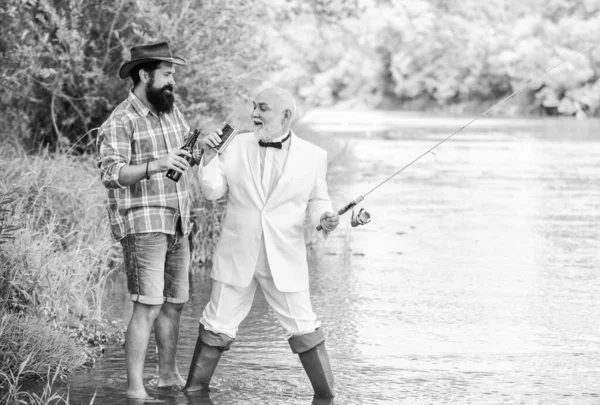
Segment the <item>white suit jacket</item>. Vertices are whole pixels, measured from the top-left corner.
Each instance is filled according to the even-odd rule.
[[[268,261],[275,284],[280,291],[289,292],[308,290],[309,286],[304,228],[307,212],[310,216],[311,226],[318,226],[322,212],[333,211],[326,184],[327,157],[326,151],[298,137],[292,132],[289,152],[279,180],[271,189],[271,194],[266,198],[261,185],[260,155],[258,142],[253,133],[240,134],[235,137],[222,155],[216,157],[200,170],[200,179],[203,195],[208,199],[218,199],[229,190],[227,208],[220,236],[213,259],[212,278],[220,282],[240,287],[248,286],[253,278],[263,232]]]

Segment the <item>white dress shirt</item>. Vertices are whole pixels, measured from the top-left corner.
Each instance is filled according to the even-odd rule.
[[[260,147],[259,149],[261,166],[261,175],[263,190],[267,199],[282,174],[292,140],[291,138],[281,144],[283,148],[279,149],[272,147]],[[279,142],[289,135],[289,130],[287,133],[277,138],[266,141],[264,142]]]

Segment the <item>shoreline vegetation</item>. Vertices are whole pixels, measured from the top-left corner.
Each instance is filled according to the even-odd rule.
[[[19,389],[20,385],[33,378],[45,378],[49,383],[63,379],[71,371],[94,362],[108,344],[122,344],[124,332],[116,321],[105,320],[103,301],[110,286],[110,275],[120,269],[121,258],[120,245],[112,241],[105,210],[105,189],[101,184],[93,155],[76,156],[45,151],[34,155],[4,147],[0,152],[0,172],[4,174],[0,180],[0,277],[2,281],[0,292],[0,371],[0,402],[10,404],[25,400],[43,404],[61,397],[50,389],[43,390],[42,397],[35,398],[28,392]],[[191,236],[194,245],[193,262],[195,266],[203,265],[210,256],[218,236],[220,220],[224,212],[224,199],[214,202],[203,200],[196,183],[192,197],[192,220],[195,226]]]
[[[188,65],[177,70],[177,103],[193,128],[215,128],[226,120],[242,130],[248,117],[235,117],[234,111],[246,111],[253,93],[266,83],[286,86],[305,107],[341,106],[371,109],[428,111],[453,114],[476,113],[509,95],[533,77],[537,81],[510,104],[492,113],[504,116],[560,115],[583,118],[600,114],[600,46],[589,47],[600,34],[600,1],[525,2],[514,0],[498,2],[419,0],[408,2],[361,0],[237,0],[109,1],[75,0],[5,0],[0,12],[0,110],[0,294],[0,403],[68,403],[68,399],[53,392],[51,386],[71,371],[92,362],[108,343],[123,341],[122,325],[103,318],[103,305],[111,274],[118,270],[121,257],[120,246],[111,240],[104,204],[105,194],[95,166],[95,130],[127,95],[130,84],[117,79],[117,72],[133,45],[168,40],[175,54],[187,58]],[[193,264],[206,264],[219,234],[219,223],[224,211],[224,200],[206,202],[192,184]],[[36,395],[21,387],[24,381],[37,378],[47,381],[46,387]],[[586,50],[548,75],[544,71],[582,49]]]
[[[111,285],[111,275],[120,269],[122,259],[120,243],[112,241],[105,206],[106,193],[98,174],[95,155],[72,155],[68,153],[43,151],[37,154],[27,154],[23,148],[14,146],[0,149],[0,238],[0,314],[0,403],[12,404],[23,403],[46,404],[55,401],[68,403],[68,399],[56,392],[54,382],[63,382],[71,371],[91,365],[109,344],[123,344],[125,330],[123,324],[105,318],[103,302]],[[220,223],[225,211],[226,197],[212,202],[202,198],[197,176],[190,176],[192,231],[190,236],[192,244],[192,266],[196,268],[208,265],[220,233]],[[33,393],[23,387],[36,379],[42,379],[47,385]]]

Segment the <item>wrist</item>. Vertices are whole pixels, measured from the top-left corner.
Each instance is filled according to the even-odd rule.
[[[146,177],[147,179],[151,177],[152,175],[156,174],[155,162],[153,161],[148,161],[146,167]]]

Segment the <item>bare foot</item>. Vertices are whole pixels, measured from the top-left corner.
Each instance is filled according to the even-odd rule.
[[[141,403],[160,403],[164,402],[148,395],[145,390],[127,390],[126,394],[127,402],[130,403],[136,403],[134,404]]]
[[[178,373],[170,378],[164,378],[160,377],[158,381],[157,386],[159,388],[168,388],[175,387],[182,388],[186,385],[186,380],[182,378]]]

